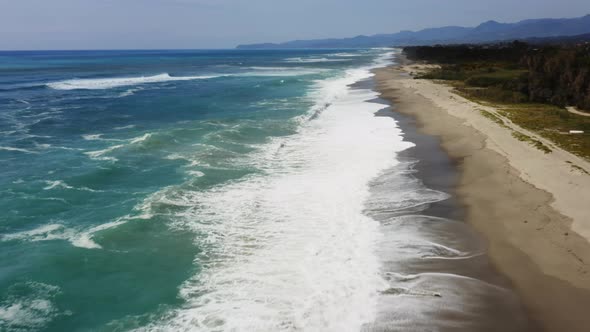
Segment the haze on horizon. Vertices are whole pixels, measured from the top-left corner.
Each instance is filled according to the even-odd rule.
[[[387,0],[345,1],[331,0],[303,0],[295,1],[253,0],[249,1],[239,0],[2,0],[0,4],[0,50],[79,49],[108,49],[231,48],[243,43],[280,42],[298,39],[333,38],[350,37],[362,34],[368,35],[451,25],[474,26],[491,19],[502,22],[513,22],[525,19],[575,17],[590,13],[590,0],[523,0],[516,2],[512,0],[479,1],[475,0],[413,0],[409,1]]]

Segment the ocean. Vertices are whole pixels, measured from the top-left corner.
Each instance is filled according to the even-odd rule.
[[[440,293],[407,286],[420,280],[400,266],[413,259],[470,257],[484,250],[478,246],[460,248],[457,240],[447,246],[435,241],[466,231],[455,221],[422,215],[435,202],[447,202],[451,196],[443,191],[429,188],[413,175],[418,158],[403,154],[415,144],[406,139],[397,119],[378,114],[387,108],[371,85],[372,69],[391,64],[396,51],[391,49],[323,50],[84,51],[0,52],[0,314],[0,331],[333,331],[394,330],[396,320],[402,331],[410,316],[422,320],[431,307],[415,302],[440,298]],[[466,305],[457,299],[458,309]]]

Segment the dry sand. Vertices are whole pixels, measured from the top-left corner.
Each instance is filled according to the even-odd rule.
[[[590,171],[590,163],[556,147],[549,142],[507,121],[509,128],[503,127],[481,114],[481,109],[498,114],[496,109],[469,101],[453,93],[450,87],[427,80],[415,80],[408,74],[422,69],[415,66],[393,66],[376,70],[377,86],[383,97],[393,102],[395,111],[415,117],[422,132],[440,138],[442,147],[456,162],[461,174],[456,194],[467,210],[466,220],[488,241],[488,253],[495,267],[509,279],[524,303],[530,317],[546,331],[590,331],[590,243],[590,176],[572,167],[571,163]],[[511,133],[515,130],[538,139],[554,151],[546,154],[528,143],[517,140]]]

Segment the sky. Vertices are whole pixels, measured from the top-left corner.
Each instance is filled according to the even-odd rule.
[[[503,22],[514,22],[524,19],[549,17],[554,18],[583,16],[590,13],[590,0],[384,0],[0,0],[0,50],[69,49],[115,49],[232,48],[239,44],[263,42],[278,42],[291,40],[339,37],[350,37],[362,34],[393,33],[402,30],[412,30],[449,25],[474,26],[491,19]]]

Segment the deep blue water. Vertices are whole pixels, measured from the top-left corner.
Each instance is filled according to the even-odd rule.
[[[223,223],[227,218],[211,219],[218,211],[199,207],[208,199],[205,193],[214,193],[247,179],[281,171],[259,156],[269,153],[269,144],[278,138],[294,136],[321,109],[329,106],[332,100],[322,101],[317,83],[345,77],[348,71],[372,64],[385,50],[211,51],[88,51],[0,52],[0,331],[104,331],[149,328],[160,321],[172,320],[199,292],[187,294],[188,285],[199,282],[201,273],[233,258],[214,248],[219,243],[211,239],[220,231],[210,223]]]

